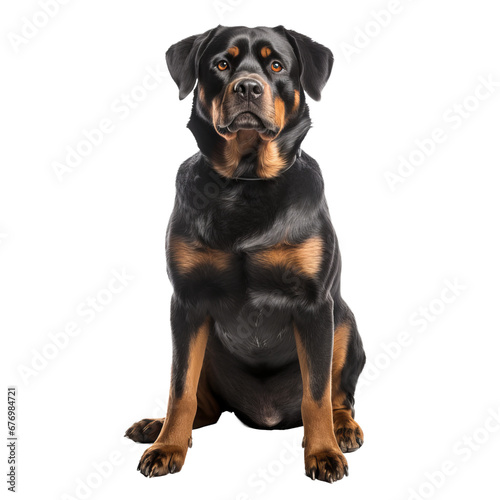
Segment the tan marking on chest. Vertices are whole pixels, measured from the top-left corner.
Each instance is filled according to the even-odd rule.
[[[285,160],[281,155],[278,147],[275,142],[270,141],[263,144],[259,150],[258,157],[257,175],[262,178],[271,178],[276,177],[285,166]]]
[[[184,274],[202,266],[209,266],[220,271],[227,269],[230,264],[232,254],[220,250],[214,249],[204,246],[198,242],[192,241],[178,236],[174,236],[170,238],[168,250],[174,265],[180,272]]]
[[[323,242],[320,237],[315,236],[306,240],[302,243],[294,245],[283,243],[262,251],[255,253],[252,257],[253,260],[265,266],[284,266],[293,268],[305,275],[312,278],[318,273],[321,267],[323,250]]]
[[[214,161],[213,166],[216,171],[223,176],[229,178],[233,177],[236,170],[243,156],[251,152],[258,147],[260,141],[258,132],[254,130],[241,130],[235,133],[235,137],[227,140],[224,144],[222,150]]]

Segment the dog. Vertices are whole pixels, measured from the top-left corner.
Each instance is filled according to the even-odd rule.
[[[200,150],[181,165],[176,178],[176,197],[166,236],[167,271],[174,290],[171,302],[171,324],[173,351],[170,391],[166,419],[142,419],[127,430],[126,436],[139,443],[154,443],[144,452],[137,469],[148,478],[180,471],[192,441],[192,430],[216,423],[223,411],[233,412],[245,425],[259,429],[288,429],[304,425],[303,444],[306,476],[331,483],[349,474],[345,453],[360,449],[365,438],[354,418],[354,391],[366,359],[354,316],[340,294],[341,261],[338,242],[330,219],[321,172],[316,161],[300,149],[311,124],[305,93],[317,102],[333,68],[332,51],[302,34],[282,27],[217,27],[199,35],[191,36],[171,46],[166,54],[168,69],[179,90],[180,100],[195,92],[189,126]]]

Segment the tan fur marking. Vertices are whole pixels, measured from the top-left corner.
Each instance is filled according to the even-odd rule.
[[[277,266],[279,265],[291,267],[311,278],[315,276],[320,270],[322,260],[323,240],[318,236],[314,236],[295,246],[287,243],[283,243],[254,254],[253,258],[261,264],[269,266]]]
[[[216,171],[223,175],[227,177],[232,177],[240,161],[242,156],[239,149],[238,144],[237,133],[236,136],[225,143],[222,155],[224,161],[220,163],[222,164],[214,163],[214,167]]]
[[[258,158],[257,173],[258,176],[264,178],[271,178],[276,177],[285,166],[285,162],[280,153],[276,143],[271,141],[263,143],[259,150]]]
[[[352,408],[347,400],[345,392],[341,390],[341,374],[346,362],[347,355],[351,331],[351,324],[347,322],[339,325],[335,328],[334,335],[334,343],[332,360],[331,383],[332,416],[337,443],[343,452],[355,451],[363,444],[364,438],[363,431],[353,418]]]
[[[265,141],[260,148],[258,157],[257,176],[265,178],[271,178],[276,177],[285,166],[285,161],[281,156],[278,148],[275,142],[271,141]],[[279,130],[278,129],[278,136],[285,124],[285,103],[281,98],[277,97],[274,100],[274,121]]]
[[[203,246],[197,242],[189,241],[180,237],[171,237],[168,250],[178,270],[182,273],[187,273],[194,269],[203,265],[208,265],[213,267],[220,271],[224,270],[228,267],[231,256],[229,253]]]
[[[253,130],[240,130],[235,134],[233,138],[228,139],[226,143],[224,143],[224,147],[219,159],[214,158],[213,163],[214,169],[220,174],[229,178],[233,177],[236,170],[243,156],[249,153],[256,148],[259,141],[259,135],[257,131]]]
[[[294,105],[292,109],[292,112],[296,112],[297,111],[300,104],[300,94],[299,90],[294,90]]]
[[[205,93],[204,88],[200,85],[198,85],[198,91],[197,89],[198,97],[198,98],[200,102],[205,109],[209,110],[209,108],[207,105],[205,97]]]
[[[266,46],[261,49],[261,53],[262,57],[267,58],[271,53],[271,49],[268,47]]]
[[[350,325],[346,323],[336,326],[334,333],[334,343],[332,363],[332,400],[333,408],[344,408],[345,394],[340,391],[341,377],[341,373],[346,361],[347,354],[350,336]]]
[[[233,57],[237,57],[239,54],[239,48],[237,46],[233,46],[233,47],[228,48],[227,52]]]
[[[212,120],[215,131],[222,137],[227,140],[232,139],[236,137],[236,133],[224,134],[220,133],[218,129],[218,124],[220,120],[221,116],[221,100],[217,97],[212,100]]]
[[[283,128],[285,124],[285,104],[283,100],[279,97],[276,97],[274,101],[275,122],[279,129],[279,130],[278,134]]]

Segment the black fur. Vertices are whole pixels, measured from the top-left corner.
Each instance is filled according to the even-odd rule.
[[[245,424],[260,428],[287,428],[301,425],[302,384],[293,329],[294,322],[308,354],[312,395],[319,400],[330,375],[334,326],[347,322],[352,326],[346,365],[342,373],[342,386],[348,406],[352,407],[356,382],[364,364],[364,353],[353,315],[340,296],[341,263],[337,239],[330,220],[321,173],[317,162],[304,152],[298,157],[300,145],[311,125],[304,92],[317,101],[330,75],[334,57],[329,50],[305,36],[283,28],[218,27],[199,35],[190,37],[171,47],[167,53],[167,63],[182,100],[192,91],[198,79],[189,126],[201,150],[182,164],[177,175],[175,204],[167,234],[167,268],[174,290],[171,319],[174,350],[173,371],[175,394],[182,395],[190,340],[206,316],[211,317],[211,328],[205,359],[209,385],[222,409],[234,412]],[[244,155],[233,176],[228,178],[214,170],[213,164],[227,140],[214,128],[209,105],[242,72],[258,73],[268,83],[273,94],[283,100],[288,118],[285,127],[274,140],[287,168],[273,178],[254,181],[237,179],[242,176],[257,178],[255,151]],[[256,253],[283,242],[299,244],[314,236],[322,237],[323,248],[320,270],[313,278],[285,266],[261,266],[253,257]],[[178,238],[229,254],[228,263],[224,270],[207,264],[184,272],[172,256],[171,242]],[[262,46],[273,47],[272,59],[279,59],[286,70],[275,75],[269,69],[269,61],[258,56]],[[217,60],[229,60],[230,70],[217,72]],[[228,47],[239,46],[239,56],[232,58],[227,52]],[[294,112],[294,88],[300,93],[300,103]],[[200,85],[203,89],[203,103],[200,97]]]

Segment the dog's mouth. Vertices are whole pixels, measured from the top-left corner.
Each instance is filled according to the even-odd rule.
[[[249,130],[253,129],[259,132],[263,133],[269,130],[267,128],[264,124],[260,117],[253,113],[254,112],[246,111],[237,115],[231,122],[227,127],[228,131],[232,133],[236,132],[239,130]]]

